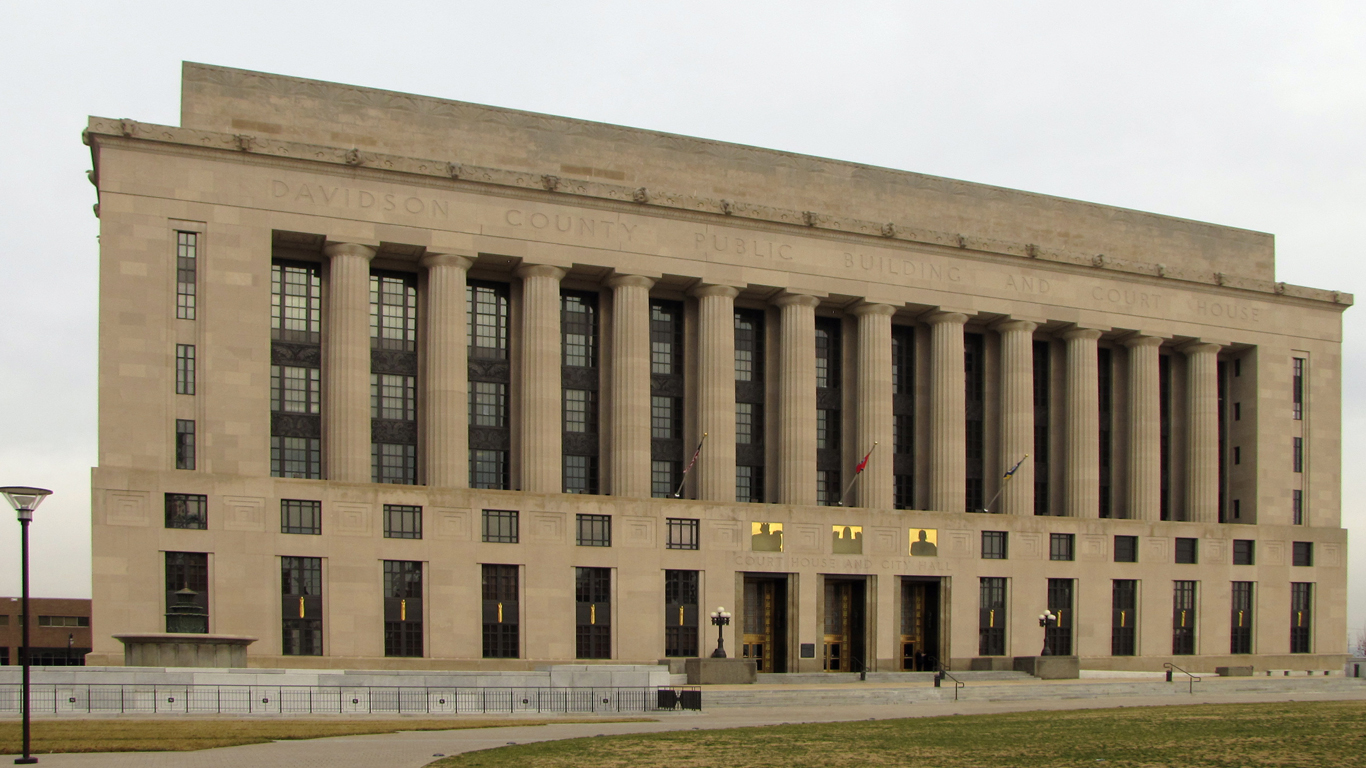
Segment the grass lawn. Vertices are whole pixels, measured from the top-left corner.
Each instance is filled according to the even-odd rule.
[[[410,731],[429,731],[510,726],[528,726],[572,722],[621,722],[635,719],[594,720],[462,719],[354,719],[341,717],[321,719],[201,719],[187,717],[172,719],[40,719],[32,721],[32,753],[163,751],[186,751],[285,740]],[[17,719],[0,722],[0,754],[18,754],[21,750],[21,723]]]
[[[1366,702],[1331,702],[1177,706],[923,718],[602,737],[513,746],[455,756],[435,762],[428,768],[637,768],[641,766],[753,768],[791,767],[894,766],[948,768],[996,768],[1022,766],[1217,766],[1227,768],[1250,766],[1297,766],[1331,768],[1366,765]]]

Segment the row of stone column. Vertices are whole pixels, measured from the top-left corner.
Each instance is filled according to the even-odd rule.
[[[325,419],[328,479],[346,482],[370,481],[369,355],[369,262],[376,252],[365,244],[330,244]],[[440,488],[468,485],[468,393],[466,347],[466,273],[473,261],[462,255],[428,253],[421,262],[428,271],[424,389],[426,396],[426,484]],[[518,444],[522,491],[554,493],[562,491],[561,438],[562,427],[560,285],[566,271],[552,265],[522,265],[521,414]],[[622,497],[649,497],[651,489],[649,295],[653,279],[625,274],[611,279],[613,362],[608,383],[613,409],[609,424],[607,492]],[[774,302],[779,308],[778,397],[777,502],[810,506],[816,499],[815,296],[789,292]],[[726,503],[735,499],[734,286],[704,284],[692,293],[699,301],[698,424],[709,436],[695,468],[699,499]],[[929,509],[963,511],[965,502],[964,313],[941,310],[923,318],[930,328]],[[855,490],[857,506],[887,509],[893,507],[891,304],[865,303],[852,311],[858,319],[856,425],[858,450],[877,445]],[[1099,511],[1099,421],[1096,329],[1076,328],[1066,332],[1065,443],[1065,514],[1093,518]],[[1136,334],[1123,342],[1130,351],[1128,517],[1157,520],[1160,507],[1159,338]],[[1189,457],[1187,505],[1192,521],[1217,520],[1217,344],[1196,343],[1183,348],[1188,357]],[[1034,449],[1033,348],[1034,321],[1011,319],[996,325],[1001,338],[1000,462],[1008,468]],[[1010,514],[1033,514],[1033,466],[1027,460],[1002,491],[998,510]]]

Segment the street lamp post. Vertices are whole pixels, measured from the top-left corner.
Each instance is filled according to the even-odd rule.
[[[31,620],[29,604],[28,526],[32,520],[33,512],[52,491],[46,489],[18,486],[0,487],[0,492],[16,510],[21,528],[21,641],[22,687],[21,693],[22,719],[22,757],[14,759],[15,764],[33,764],[39,761],[30,755],[30,634]]]
[[[1043,647],[1040,655],[1043,656],[1051,655],[1050,651],[1049,642],[1048,627],[1057,625],[1058,616],[1052,613],[1051,610],[1046,609],[1044,613],[1039,615],[1039,626],[1045,629]]]
[[[717,648],[711,655],[712,658],[728,658],[723,643],[723,627],[730,624],[731,614],[723,607],[718,607],[718,609],[710,614],[712,624],[716,626],[718,630],[718,644]]]

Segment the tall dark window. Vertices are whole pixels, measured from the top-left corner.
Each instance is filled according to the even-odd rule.
[[[914,402],[915,393],[914,372],[914,328],[906,326],[892,326],[893,452],[893,472],[894,508],[899,509],[912,509],[914,505],[914,445],[915,441]]]
[[[194,529],[207,530],[207,495],[198,494],[169,493],[165,495],[165,528]]]
[[[407,273],[373,272],[370,279],[372,481],[378,483],[417,484],[417,423],[416,419],[417,335],[417,310],[416,277]]]
[[[567,493],[595,494],[599,492],[599,454],[598,395],[600,383],[598,356],[598,295],[594,293],[563,290],[561,296],[562,376],[564,419],[562,436],[563,472],[563,491]]]
[[[483,658],[520,658],[519,585],[519,566],[484,564],[482,568],[483,626]]]
[[[1303,437],[1293,437],[1292,454],[1293,471],[1297,473],[1303,472]]]
[[[482,541],[488,543],[519,543],[519,512],[514,510],[500,510],[484,509],[482,513]]]
[[[1303,420],[1304,402],[1306,358],[1293,358],[1292,392],[1293,420]]]
[[[1255,565],[1255,540],[1234,540],[1232,553],[1234,565]]]
[[[1291,609],[1290,622],[1291,628],[1290,653],[1312,653],[1312,583],[1291,583]]]
[[[1006,652],[1006,631],[1007,621],[1006,598],[1006,579],[997,577],[982,577],[980,581],[979,604],[979,656],[1003,656]]]
[[[288,656],[323,656],[322,629],[322,559],[315,557],[295,557],[285,556],[281,558],[282,590],[282,654]]]
[[[693,550],[699,549],[700,538],[699,533],[699,520],[683,518],[667,518],[667,536],[666,549]]]
[[[277,477],[321,479],[321,364],[322,292],[320,267],[316,264],[276,260],[272,265],[271,324],[271,475]]]
[[[1164,521],[1172,520],[1171,491],[1172,423],[1173,405],[1171,355],[1159,355],[1159,431],[1160,519]]]
[[[1099,347],[1097,353],[1099,452],[1099,518],[1110,518],[1114,516],[1112,484],[1113,466],[1113,374],[1112,349],[1105,347]]]
[[[270,265],[270,477],[322,478],[322,272],[316,263],[277,261]]]
[[[1303,495],[1303,491],[1299,489],[1292,490],[1292,523],[1295,525],[1304,525]]]
[[[1047,595],[1048,609],[1058,618],[1046,630],[1046,643],[1051,655],[1072,656],[1073,630],[1075,623],[1073,597],[1074,579],[1048,579]]]
[[[510,386],[509,339],[509,289],[507,284],[469,280],[467,287],[467,315],[469,398],[469,452],[470,484],[471,488],[510,489],[509,462],[511,443],[508,394]]]
[[[984,508],[984,473],[985,365],[985,335],[978,333],[964,333],[965,394],[965,478],[965,511],[978,512]]]
[[[1226,417],[1229,399],[1228,392],[1231,367],[1226,361],[1217,361],[1216,366],[1216,426],[1217,446],[1216,450],[1217,462],[1217,518],[1220,523],[1230,522],[1230,513],[1228,499],[1228,430]]]
[[[1075,534],[1063,533],[1050,533],[1050,560],[1057,561],[1073,561],[1075,557]]]
[[[197,300],[197,233],[191,232],[177,231],[177,294],[176,299],[177,319],[196,320]]]
[[[738,309],[734,313],[735,327],[735,367],[737,422],[736,455],[736,497],[739,502],[764,502],[764,436],[765,432],[764,413],[765,389],[764,362],[764,312],[756,310]]]
[[[195,424],[194,420],[176,419],[176,439],[175,443],[176,469],[195,470],[196,454]]]
[[[578,546],[611,547],[611,515],[583,514],[576,515],[577,531],[576,542]]]
[[[1034,466],[1034,515],[1050,515],[1049,482],[1049,466],[1051,367],[1051,346],[1049,341],[1033,341],[1033,361],[1034,454],[1030,459]]]
[[[1130,579],[1118,579],[1112,581],[1112,614],[1111,655],[1116,656],[1136,656],[1135,630],[1136,614],[1137,581]]]
[[[1192,538],[1178,537],[1175,541],[1175,562],[1178,564],[1198,564],[1198,539]]]
[[[322,518],[321,501],[313,500],[303,500],[281,499],[281,532],[289,534],[321,535]]]
[[[650,304],[651,402],[652,422],[651,460],[652,496],[658,498],[671,497],[680,485],[685,448],[682,433],[684,392],[683,305],[679,302],[651,299]]]
[[[171,633],[207,633],[209,629],[208,553],[169,552],[165,552],[165,580],[166,632]]]
[[[1196,601],[1197,581],[1175,581],[1173,596],[1173,628],[1172,655],[1193,655],[1195,651]]]
[[[1254,582],[1237,581],[1231,583],[1231,631],[1230,654],[1251,654],[1253,639],[1253,596]]]
[[[576,657],[586,659],[611,659],[611,570],[607,568],[589,568],[577,567],[576,572]]]
[[[1299,567],[1308,567],[1313,566],[1314,562],[1313,557],[1313,542],[1301,542],[1297,541],[1292,543],[1292,566]]]
[[[390,657],[423,657],[423,588],[422,563],[418,561],[395,561],[385,560],[383,564],[384,590],[384,628],[385,656]]]
[[[1008,559],[1008,531],[981,531],[981,559]]]
[[[384,538],[419,539],[423,538],[422,529],[422,506],[408,505],[385,504],[383,508],[384,526]]]
[[[195,395],[196,375],[195,345],[176,344],[176,394]]]
[[[1114,536],[1114,551],[1113,558],[1114,562],[1121,562],[1130,563],[1137,562],[1138,548],[1137,544],[1138,536],[1120,535]]]
[[[692,570],[665,570],[665,657],[697,657],[699,648],[699,622],[698,599],[699,572]]]
[[[839,318],[818,317],[815,321],[815,329],[817,434],[816,467],[817,505],[835,505],[841,503],[841,487],[842,441],[841,437],[842,401],[842,324]]]

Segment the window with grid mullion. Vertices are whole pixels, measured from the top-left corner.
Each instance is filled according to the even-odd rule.
[[[281,533],[298,534],[321,535],[321,502],[316,500],[304,500],[282,499],[281,504]]]

